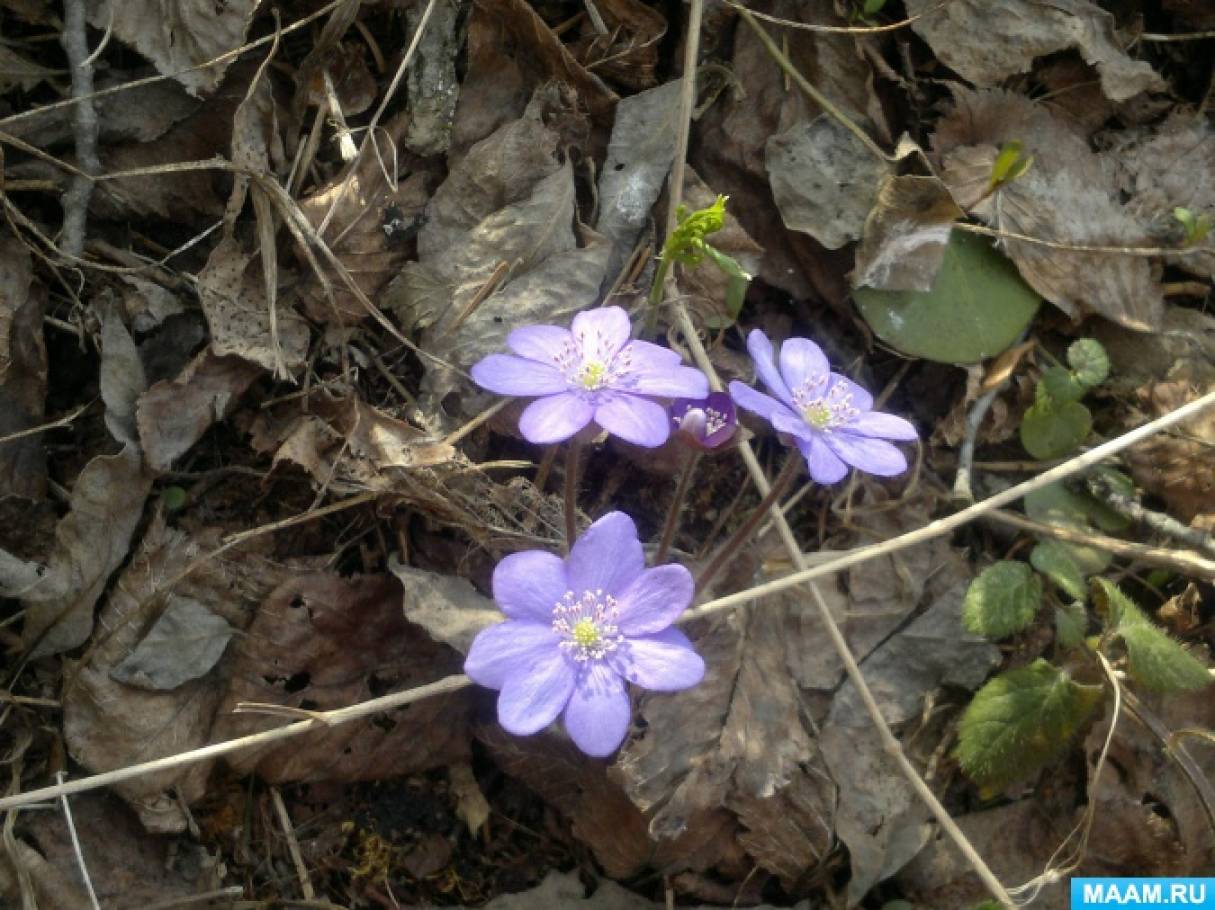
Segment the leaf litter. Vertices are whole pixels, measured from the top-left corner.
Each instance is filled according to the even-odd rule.
[[[85,3],[98,78],[99,175],[88,213],[84,262],[63,259],[54,245],[82,123],[54,105],[72,93],[66,60],[39,5],[5,0],[5,226],[0,243],[0,633],[8,654],[2,727],[19,789],[110,770],[273,728],[458,673],[473,637],[502,616],[490,597],[493,564],[513,551],[561,548],[563,463],[517,436],[518,406],[495,410],[466,374],[522,324],[558,324],[603,302],[627,307],[639,325],[654,274],[680,127],[685,12],[636,0],[599,0],[571,10],[520,0],[267,7],[254,3]],[[1019,446],[1017,429],[1039,386],[1076,337],[1097,337],[1111,354],[1112,376],[1089,395],[1090,446],[1215,390],[1215,335],[1209,317],[1215,150],[1201,42],[1163,42],[1146,33],[1210,28],[1193,3],[1111,11],[1091,2],[887,2],[872,24],[915,17],[909,28],[859,34],[849,13],[778,0],[756,6],[781,55],[833,105],[826,111],[784,71],[750,25],[726,4],[706,10],[682,203],[693,211],[730,197],[713,245],[752,277],[740,306],[726,306],[732,278],[710,261],[675,268],[669,289],[687,308],[723,378],[750,380],[741,342],[747,330],[817,339],[840,368],[914,421],[927,441],[909,481],[813,488],[787,510],[809,563],[918,529],[942,515],[967,438],[976,442],[975,487],[988,492],[1039,469]],[[640,695],[623,750],[607,761],[588,760],[557,730],[513,738],[496,725],[486,693],[467,689],[215,759],[164,768],[70,800],[81,847],[72,846],[62,811],[24,813],[5,832],[0,891],[13,905],[86,906],[88,887],[119,907],[187,899],[328,900],[340,906],[576,904],[611,907],[686,905],[855,906],[898,898],[926,907],[970,907],[984,896],[889,757],[804,590],[795,589],[685,627],[711,671],[693,690]],[[1001,648],[963,629],[966,585],[1035,540],[975,524],[955,536],[878,558],[820,582],[824,596],[901,747],[1007,886],[1034,879],[1087,808],[1098,811],[1079,869],[1088,874],[1186,874],[1205,867],[1211,832],[1196,774],[1210,774],[1200,745],[1178,762],[1168,733],[1211,726],[1201,695],[1143,696],[1140,727],[1120,717],[1108,768],[1095,765],[1111,720],[1108,701],[1046,774],[990,794],[964,779],[952,749],[965,705],[997,668],[1026,674],[1063,644],[1045,609]],[[1082,487],[1041,490],[1024,508],[1044,524],[1182,548],[1163,515],[1196,539],[1215,529],[1210,412],[1132,447],[1122,463],[1146,518],[1114,520]],[[623,507],[657,541],[681,458],[588,440],[576,521]],[[1148,624],[1157,607],[1194,660],[1209,665],[1211,603],[1203,587],[1061,541],[1049,551],[1071,563],[1069,599],[1083,594],[1082,573],[1123,571]],[[695,570],[756,501],[729,453],[700,460],[672,554]],[[767,537],[729,565],[723,594],[783,573],[789,558]],[[1162,636],[1151,629],[1125,637],[1131,676]],[[673,310],[659,311],[662,342],[687,353]],[[756,424],[752,441],[767,459],[777,442]],[[1062,888],[1047,885],[1038,906],[1063,906]],[[976,428],[966,420],[985,397],[992,413]]]

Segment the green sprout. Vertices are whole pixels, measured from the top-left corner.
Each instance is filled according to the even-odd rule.
[[[1034,157],[1030,155],[1024,155],[1022,143],[1014,140],[1003,144],[993,164],[989,180],[989,193],[1017,179],[1026,173],[1033,164]]]
[[[1184,231],[1183,246],[1188,247],[1196,246],[1204,240],[1210,232],[1213,225],[1211,217],[1207,214],[1196,215],[1192,210],[1184,207],[1175,207],[1172,213],[1174,218],[1181,224]]]

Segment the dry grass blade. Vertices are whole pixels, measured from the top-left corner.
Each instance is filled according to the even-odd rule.
[[[833,26],[799,22],[759,12],[733,0],[725,0],[726,5],[740,12],[746,11],[752,16],[782,27],[806,31],[830,34],[844,34],[862,37],[880,35],[898,31],[908,27],[920,20],[931,16],[949,4],[953,0],[943,0],[935,6],[921,13],[893,23],[875,26]]]

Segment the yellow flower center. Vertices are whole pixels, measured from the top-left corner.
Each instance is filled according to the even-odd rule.
[[[588,390],[592,391],[598,389],[603,383],[605,375],[607,371],[606,365],[600,362],[592,361],[584,365],[578,379],[579,383]]]
[[[588,617],[577,621],[572,630],[572,639],[579,647],[590,649],[599,643],[601,636],[600,631],[594,621]]]
[[[821,402],[816,402],[804,408],[802,412],[802,416],[808,424],[817,429],[824,429],[832,424],[834,415],[831,409],[825,404]]]

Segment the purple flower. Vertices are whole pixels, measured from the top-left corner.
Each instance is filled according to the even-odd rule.
[[[723,392],[713,392],[703,399],[679,399],[672,403],[670,410],[672,425],[679,437],[695,448],[706,450],[714,449],[730,441],[737,431],[737,422],[734,404],[729,395]]]
[[[505,557],[493,571],[493,595],[508,620],[479,632],[466,659],[464,670],[477,684],[500,690],[497,715],[504,729],[519,736],[537,733],[563,714],[564,726],[576,745],[590,756],[603,757],[615,751],[625,738],[632,714],[626,681],[651,690],[678,691],[698,684],[706,667],[686,636],[671,625],[691,602],[694,588],[688,569],[674,564],[647,569],[634,522],[624,513],[612,512],[599,519],[577,540],[565,560],[544,551],[525,551]]]
[[[915,428],[903,418],[872,410],[872,395],[844,376],[831,372],[826,356],[816,344],[804,338],[790,338],[781,345],[778,370],[772,344],[763,331],[753,330],[746,341],[759,377],[775,398],[733,381],[728,388],[736,404],[767,419],[781,435],[792,439],[806,460],[812,479],[825,485],[841,480],[847,473],[849,465],[879,476],[892,476],[907,470],[906,456],[887,440],[911,441],[918,438]]]
[[[498,394],[539,398],[526,407],[518,425],[524,437],[533,443],[546,444],[566,440],[593,421],[608,432],[637,445],[654,448],[666,442],[670,431],[666,409],[650,399],[654,397],[704,397],[710,389],[701,371],[683,366],[679,354],[646,341],[630,340],[631,324],[625,311],[617,306],[580,312],[573,320],[572,330],[546,325],[525,326],[511,332],[506,343],[519,356],[492,354],[472,366],[471,376],[479,386]]]

